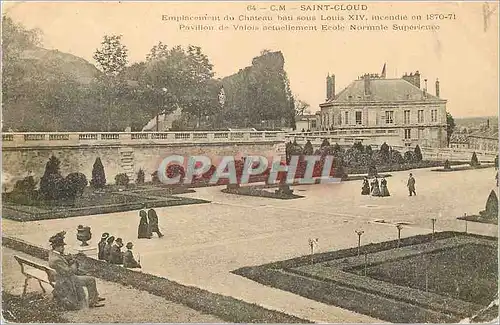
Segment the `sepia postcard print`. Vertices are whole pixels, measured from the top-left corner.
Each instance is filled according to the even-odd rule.
[[[2,322],[12,323],[498,323],[498,188],[499,2],[365,2],[327,1],[291,2],[211,1],[199,2],[3,2],[2,11]]]

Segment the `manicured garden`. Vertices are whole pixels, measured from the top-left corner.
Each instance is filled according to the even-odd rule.
[[[490,168],[498,166],[498,155],[495,159],[495,163],[491,164],[481,164],[478,160],[477,156],[475,152],[473,152],[471,159],[471,161],[467,164],[462,163],[460,164],[454,163],[454,164],[459,166],[452,167],[453,163],[448,160],[444,161],[443,168],[435,169],[431,170],[433,171],[438,172],[446,172],[461,171],[475,169]]]
[[[272,186],[270,185],[266,187],[258,186],[241,186],[233,187],[229,186],[221,191],[224,193],[240,195],[249,196],[253,196],[267,198],[282,199],[286,200],[291,199],[303,198],[304,196],[293,194],[293,190],[288,187],[286,189],[282,189],[277,185]],[[271,188],[277,188],[274,190]]]
[[[310,323],[310,321],[276,311],[267,309],[260,306],[242,301],[231,297],[213,293],[205,290],[190,286],[186,286],[167,279],[146,273],[138,272],[81,255],[76,255],[81,269],[88,275],[135,288],[166,299],[166,300],[181,304],[198,311],[216,316],[225,321],[233,323]],[[25,253],[40,259],[48,260],[48,250],[10,237],[2,237],[2,245]]]
[[[473,315],[486,306],[495,298],[498,277],[496,252],[498,247],[496,238],[453,232],[444,232],[433,235],[422,235],[362,246],[358,257],[358,247],[347,249],[305,256],[264,265],[241,268],[232,272],[263,284],[294,293],[321,302],[334,305],[390,322],[399,323],[455,322]]]
[[[60,307],[56,305],[53,299],[40,293],[31,293],[27,294],[23,297],[11,294],[5,291],[2,291],[2,315],[5,320],[12,323],[68,323],[68,321],[62,317],[64,310]]]
[[[53,155],[47,163],[44,175],[40,178],[39,185],[31,175],[16,183],[12,192],[2,194],[2,214],[4,218],[19,221],[29,221],[111,213],[134,210],[191,204],[209,203],[205,200],[174,196],[178,194],[190,193],[194,191],[183,186],[167,186],[160,183],[148,184],[144,183],[144,172],[139,170],[136,183],[131,185],[127,174],[118,174],[115,178],[115,184],[107,184],[104,168],[99,158],[95,162],[92,174],[92,178],[89,183],[84,174],[76,172],[63,177],[60,171],[60,161]]]

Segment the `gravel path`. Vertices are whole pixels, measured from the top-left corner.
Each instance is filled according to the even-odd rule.
[[[79,323],[194,323],[224,323],[215,316],[204,314],[179,304],[174,303],[148,293],[114,283],[96,279],[100,295],[106,298],[106,303],[105,307],[66,312],[61,316],[70,322]],[[4,290],[13,294],[21,294],[24,281],[24,276],[20,273],[20,268],[13,256],[18,255],[39,263],[46,265],[46,262],[2,246],[2,283]],[[27,291],[41,291],[36,281],[31,280]]]

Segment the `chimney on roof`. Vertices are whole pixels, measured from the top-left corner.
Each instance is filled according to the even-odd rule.
[[[371,95],[371,84],[370,75],[368,74],[367,73],[364,77],[364,92],[365,96],[367,96]]]
[[[440,80],[436,79],[435,86],[435,91],[436,97],[438,97],[439,99],[440,94],[440,90],[439,81]]]
[[[416,73],[410,73],[409,76],[406,72],[403,76],[402,79],[412,84],[416,87],[420,89],[420,75],[419,71],[414,72]]]
[[[427,98],[427,79],[424,79],[425,85],[423,90],[423,94],[424,98]]]
[[[488,118],[487,120],[487,128],[488,130],[490,126],[490,122]]]
[[[326,100],[334,99],[335,97],[335,76],[333,73],[331,77],[328,73],[327,79],[326,88]]]

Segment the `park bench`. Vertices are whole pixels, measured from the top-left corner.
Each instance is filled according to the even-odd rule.
[[[14,257],[20,265],[22,274],[26,277],[23,290],[23,297],[26,293],[27,287],[30,279],[33,279],[37,280],[43,292],[46,293],[46,291],[42,284],[42,282],[46,283],[54,287],[55,281],[55,271],[48,267],[32,261],[26,259],[16,255]]]

